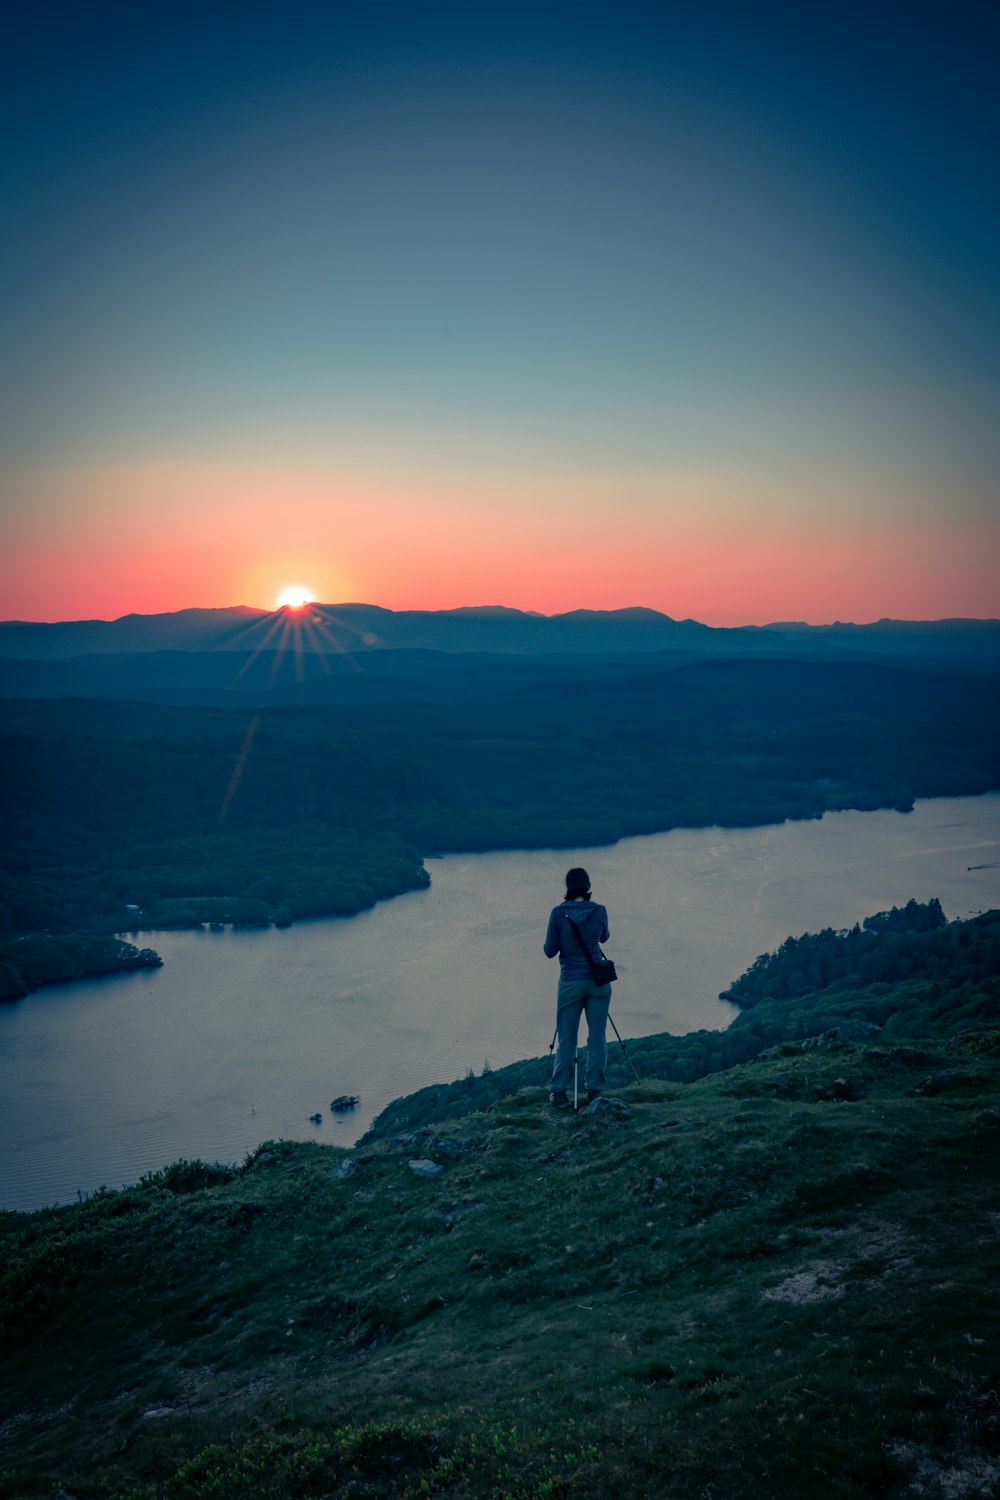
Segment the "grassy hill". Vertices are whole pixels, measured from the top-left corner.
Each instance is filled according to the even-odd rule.
[[[536,1086],[462,1119],[364,1142],[352,1153],[311,1144],[267,1143],[240,1170],[181,1163],[131,1189],[33,1215],[1,1215],[3,1360],[1,1495],[254,1500],[261,1496],[528,1497],[988,1496],[1000,1482],[1000,1183],[1000,1030],[984,1030],[948,1041],[802,1048],[800,1044],[684,1086],[653,1081],[623,1089],[594,1115],[557,1115]],[[408,1163],[431,1158],[441,1175],[421,1179]]]

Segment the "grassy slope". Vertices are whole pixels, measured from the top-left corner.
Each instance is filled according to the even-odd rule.
[[[882,1042],[942,1039],[1000,1026],[1000,910],[926,930],[919,924],[933,914],[931,907],[912,902],[890,915],[897,925],[881,930],[836,933],[830,930],[788,941],[774,954],[762,955],[732,988],[749,991],[744,1008],[724,1030],[702,1030],[678,1036],[665,1032],[631,1040],[627,1052],[640,1076],[682,1084],[748,1061],[776,1044],[813,1037],[846,1022],[864,1021],[882,1028]],[[480,1111],[546,1076],[544,1060],[533,1058],[443,1084],[433,1084],[391,1102],[373,1122],[372,1133],[383,1136]],[[632,1080],[631,1064],[612,1038],[608,1066],[608,1087],[617,1089]],[[804,990],[810,968],[823,987]]]
[[[990,1495],[1000,1481],[1000,1331],[995,1287],[1000,1276],[1000,1057],[996,1032],[979,1054],[941,1043],[860,1046],[766,1057],[687,1086],[647,1083],[620,1091],[632,1111],[621,1119],[555,1115],[536,1089],[405,1140],[369,1140],[349,1176],[337,1177],[344,1151],[291,1142],[264,1148],[242,1174],[199,1187],[179,1169],[142,1187],[37,1215],[0,1217],[6,1255],[3,1442],[8,1470],[0,1495],[52,1495],[60,1483],[72,1494],[205,1497],[321,1495],[801,1497]],[[429,1154],[446,1166],[439,1180],[418,1180],[406,1163]]]

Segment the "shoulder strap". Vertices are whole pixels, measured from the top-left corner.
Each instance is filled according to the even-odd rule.
[[[576,925],[567,914],[566,919],[567,924],[572,931],[577,942],[584,955],[593,977],[597,977],[594,972],[594,961],[588,950],[580,933]]]

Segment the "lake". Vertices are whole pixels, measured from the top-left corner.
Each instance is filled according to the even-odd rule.
[[[552,1035],[557,967],[540,952],[549,910],[561,897],[565,868],[582,863],[591,873],[595,898],[608,906],[618,974],[612,1013],[624,1037],[726,1026],[734,1012],[716,997],[761,953],[804,931],[844,927],[891,905],[938,896],[950,918],[1000,905],[1000,794],[919,802],[911,814],[842,812],[814,821],[748,829],[679,830],[592,849],[459,855],[427,861],[433,884],[350,919],[310,921],[285,930],[158,933],[141,939],[163,954],[164,968],[45,990],[0,1009],[0,1207],[28,1209],[127,1183],[180,1157],[238,1161],[264,1139],[282,1136],[351,1145],[390,1100],[422,1086],[546,1052]],[[360,1093],[362,1105],[348,1117],[331,1116],[329,1100],[341,1093]]]

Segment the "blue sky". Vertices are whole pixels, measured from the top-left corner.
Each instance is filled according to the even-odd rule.
[[[315,593],[398,605],[504,602],[545,609],[639,603],[709,619],[995,613],[1000,214],[995,22],[982,8],[850,7],[289,6],[52,7],[14,22],[4,84],[3,174],[10,232],[0,245],[0,496],[9,543],[5,614],[42,617],[240,601],[312,565]],[[221,555],[219,538],[241,530],[241,496],[252,490],[256,508],[272,494],[280,556]],[[121,543],[122,516],[139,509],[160,569],[143,573]],[[569,527],[575,532],[562,578],[550,564]]]

